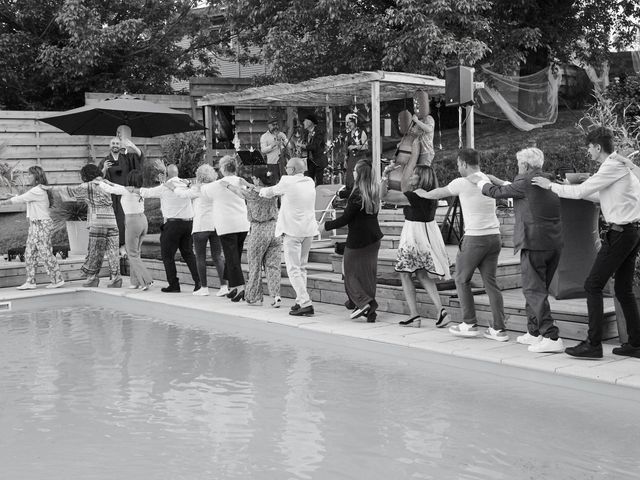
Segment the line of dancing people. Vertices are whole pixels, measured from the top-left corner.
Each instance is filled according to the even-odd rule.
[[[221,286],[217,294],[252,305],[263,304],[262,269],[266,271],[271,307],[280,308],[280,255],[283,250],[288,276],[297,296],[290,315],[314,315],[314,306],[308,292],[306,266],[313,237],[322,231],[348,226],[343,272],[350,317],[376,322],[378,304],[376,300],[377,263],[382,233],[377,219],[381,201],[402,205],[405,218],[394,268],[399,273],[410,316],[399,325],[419,327],[423,319],[417,307],[414,273],[435,306],[435,327],[446,327],[452,319],[440,301],[436,281],[450,279],[449,263],[442,236],[434,219],[438,199],[458,196],[465,221],[465,231],[455,261],[455,284],[462,311],[461,321],[448,329],[452,334],[464,337],[482,336],[500,342],[508,341],[503,299],[495,278],[501,245],[495,198],[514,198],[514,252],[520,252],[523,292],[526,302],[527,332],[516,339],[534,352],[561,353],[584,358],[602,358],[603,287],[614,276],[615,294],[625,313],[629,342],[613,350],[618,355],[640,356],[640,320],[632,289],[633,274],[640,243],[640,169],[614,151],[612,132],[602,128],[590,132],[586,140],[591,158],[600,165],[598,172],[578,186],[553,183],[552,176],[543,172],[544,154],[538,148],[527,148],[516,153],[518,174],[511,183],[481,172],[479,151],[462,149],[456,162],[460,176],[441,188],[430,165],[417,165],[417,156],[412,156],[403,171],[399,190],[388,189],[388,178],[377,179],[370,160],[358,160],[353,169],[354,186],[340,217],[320,225],[315,221],[315,180],[305,175],[305,159],[291,158],[286,165],[286,174],[276,183],[274,173],[267,169],[255,171],[251,184],[238,175],[235,157],[227,156],[220,159],[220,179],[209,164],[198,167],[195,184],[179,178],[176,165],[168,165],[166,182],[154,188],[140,188],[143,176],[135,169],[129,173],[129,188],[104,180],[100,168],[90,164],[81,169],[82,184],[74,187],[49,187],[40,167],[31,168],[34,187],[27,193],[2,202],[27,203],[30,226],[27,244],[27,281],[20,289],[35,288],[34,274],[37,258],[42,256],[54,289],[64,284],[50,247],[48,210],[50,190],[58,191],[64,198],[85,200],[89,207],[90,249],[82,269],[87,276],[86,286],[97,286],[102,259],[107,257],[111,279],[107,287],[120,287],[118,228],[112,208],[111,194],[121,195],[126,219],[126,243],[131,263],[131,287],[147,289],[152,279],[138,255],[147,226],[143,198],[160,198],[162,214],[161,252],[168,283],[163,292],[180,292],[174,256],[179,249],[193,279],[195,296],[209,295],[206,271],[206,248],[209,243]],[[559,197],[598,200],[609,229],[585,283],[589,321],[588,339],[566,350],[550,311],[548,293],[563,247]],[[479,331],[470,278],[478,268],[491,306],[488,329]],[[246,285],[241,267],[241,257],[247,235],[249,272]]]

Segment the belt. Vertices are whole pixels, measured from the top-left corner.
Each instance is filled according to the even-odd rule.
[[[167,222],[174,222],[179,221],[190,222],[194,220],[191,218],[168,218],[164,221]]]
[[[634,229],[640,228],[640,222],[630,222],[632,223],[622,224],[617,224],[613,223],[609,224],[609,230],[618,231],[616,232],[621,232],[627,229]]]

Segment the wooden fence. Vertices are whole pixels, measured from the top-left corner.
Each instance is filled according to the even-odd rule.
[[[79,169],[88,162],[98,163],[109,151],[110,136],[71,136],[38,119],[57,112],[15,111],[0,111],[0,160],[23,171],[33,165],[40,165],[46,172],[50,183],[61,185],[79,183]],[[157,95],[143,95],[138,97],[192,114],[192,103],[189,96]],[[132,137],[133,142],[143,151],[147,158],[158,159],[162,157],[162,142],[165,137],[145,138]],[[114,95],[89,93],[86,96],[86,103],[90,104]]]

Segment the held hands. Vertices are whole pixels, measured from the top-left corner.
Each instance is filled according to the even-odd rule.
[[[535,177],[531,179],[532,184],[544,189],[550,189],[551,187],[552,182],[548,179],[543,177]]]

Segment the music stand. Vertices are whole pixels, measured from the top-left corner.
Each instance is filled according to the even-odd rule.
[[[456,196],[453,201],[449,206],[441,226],[441,231],[445,244],[453,244],[452,237],[454,238],[455,243],[459,244],[464,234],[464,220],[461,207],[459,200],[459,197]]]
[[[266,163],[261,153],[257,150],[250,151],[248,150],[242,150],[237,152],[239,158],[244,166],[264,165]]]

